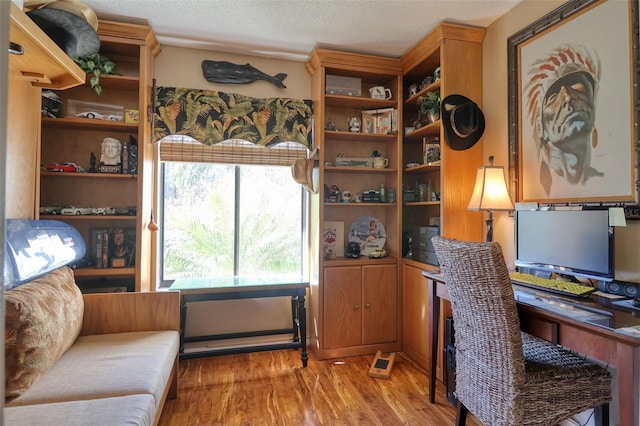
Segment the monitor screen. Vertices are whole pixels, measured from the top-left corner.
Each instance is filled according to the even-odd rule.
[[[581,210],[531,211],[527,210],[515,211],[515,263],[522,271],[523,267],[539,271],[553,272],[563,275],[578,276],[610,282],[614,277],[614,236],[613,227],[609,226],[608,210]]]

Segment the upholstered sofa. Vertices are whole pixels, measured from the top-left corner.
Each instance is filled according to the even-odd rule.
[[[5,292],[6,308],[5,335],[5,422],[10,425],[150,425],[158,423],[165,400],[177,397],[179,336],[179,292],[82,294],[78,289],[71,268],[62,267],[34,280]]]

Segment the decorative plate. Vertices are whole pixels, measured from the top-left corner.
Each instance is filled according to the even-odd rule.
[[[370,216],[361,216],[354,221],[350,226],[348,236],[349,242],[357,242],[360,246],[362,256],[368,256],[373,250],[382,250],[386,242],[386,231],[384,226],[377,218]]]

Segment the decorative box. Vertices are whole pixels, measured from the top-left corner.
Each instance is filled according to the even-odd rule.
[[[362,202],[381,202],[380,193],[379,191],[375,190],[367,190],[369,191],[364,191],[362,195]]]
[[[78,117],[94,119],[117,121],[124,122],[124,106],[112,105],[99,103],[69,99],[67,105],[67,116],[74,117]]]
[[[125,109],[125,113],[124,118],[125,123],[139,123],[139,110],[135,109]]]
[[[330,75],[326,75],[326,93],[329,94],[356,96],[361,96],[361,78]]]

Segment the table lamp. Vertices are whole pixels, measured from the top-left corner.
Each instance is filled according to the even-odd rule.
[[[493,156],[489,156],[489,166],[483,166],[478,168],[473,192],[469,203],[467,209],[474,211],[488,211],[486,242],[492,242],[493,230],[492,226],[493,220],[493,211],[509,211],[515,209],[511,200],[505,183],[504,170],[503,166],[493,166]]]

